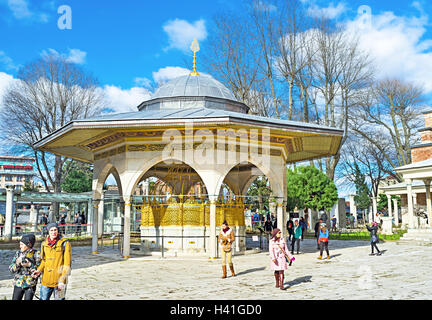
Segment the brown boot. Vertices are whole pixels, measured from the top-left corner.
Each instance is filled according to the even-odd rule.
[[[278,271],[275,271],[274,274],[276,282],[276,286],[274,287],[278,288],[279,286],[279,275]]]
[[[226,266],[227,265],[224,265],[222,266],[223,274],[222,278],[226,278],[227,277]]]
[[[284,275],[283,270],[280,274],[279,272],[280,279],[280,283],[279,287],[282,291],[283,290],[285,289],[283,285],[284,279]]]
[[[236,273],[235,275],[233,264],[229,264],[230,270],[232,274],[232,276],[236,276]]]

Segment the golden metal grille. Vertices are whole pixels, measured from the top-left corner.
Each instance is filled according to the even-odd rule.
[[[210,204],[203,201],[199,202],[195,199],[189,199],[183,202],[180,198],[180,201],[170,200],[165,203],[161,200],[152,200],[138,205],[134,205],[136,211],[141,213],[141,226],[147,227],[166,226],[204,226],[209,227],[210,223]],[[242,198],[238,200],[219,201],[216,205],[216,225],[221,225],[226,219],[230,226],[245,226],[245,221],[244,217],[245,205]]]

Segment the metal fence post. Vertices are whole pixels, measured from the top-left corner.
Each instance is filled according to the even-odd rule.
[[[216,258],[219,258],[219,246],[218,235],[216,235],[217,249],[216,254]]]
[[[162,234],[161,239],[162,237],[161,242],[161,257],[164,258],[164,237]]]

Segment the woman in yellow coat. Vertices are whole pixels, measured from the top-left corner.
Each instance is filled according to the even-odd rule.
[[[55,223],[51,223],[47,225],[48,237],[41,243],[41,264],[32,276],[36,277],[42,274],[40,294],[40,300],[49,300],[53,292],[56,299],[64,299],[66,288],[67,278],[70,273],[71,261],[71,245],[66,239],[62,238],[59,232],[58,225]]]

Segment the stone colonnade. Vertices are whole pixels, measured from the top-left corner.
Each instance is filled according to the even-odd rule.
[[[405,178],[406,189],[402,191],[387,191],[386,194],[388,198],[388,208],[389,212],[392,212],[397,222],[398,220],[398,214],[397,199],[390,200],[391,195],[399,195],[406,194],[407,198],[407,214],[401,216],[402,220],[402,225],[407,227],[411,229],[418,227],[414,213],[414,211],[418,203],[417,200],[417,193],[425,193],[428,221],[429,224],[428,227],[432,227],[432,201],[430,189],[431,185],[431,179],[422,179],[425,187],[424,191],[413,190],[413,179],[409,178]]]

